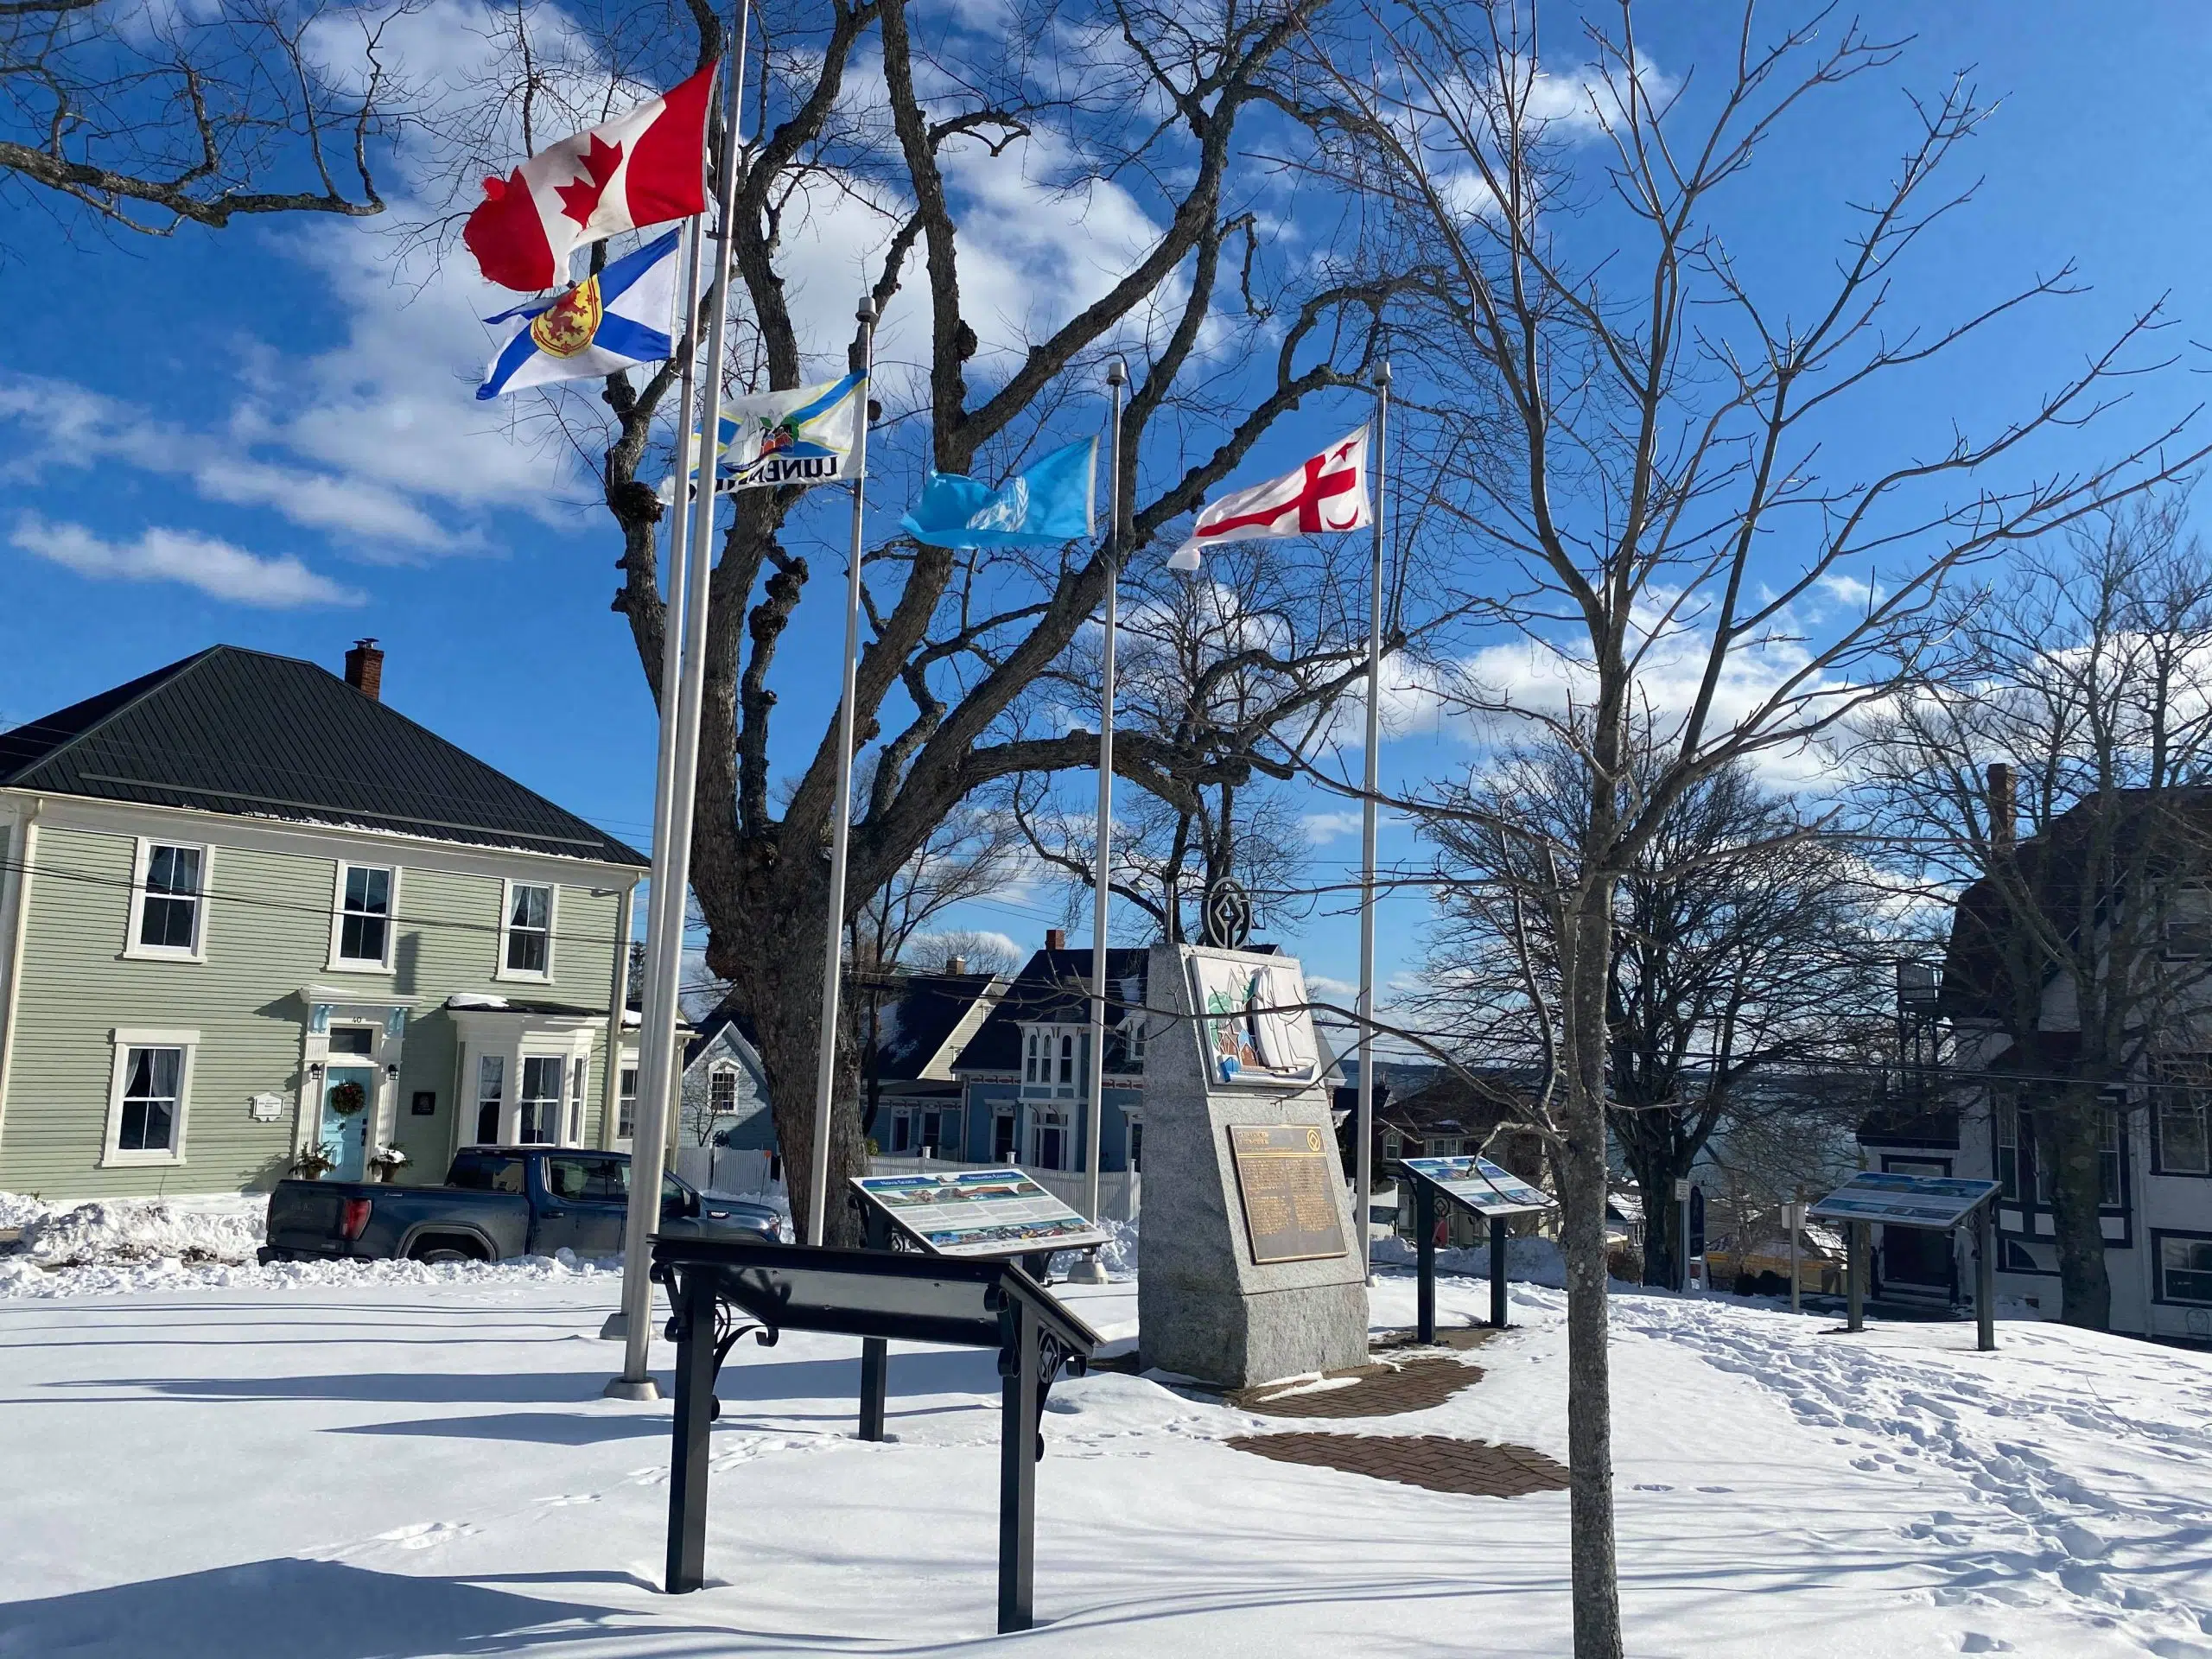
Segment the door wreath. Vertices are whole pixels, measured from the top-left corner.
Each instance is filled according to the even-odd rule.
[[[340,1116],[352,1116],[362,1111],[367,1104],[367,1096],[364,1086],[357,1081],[347,1080],[334,1086],[329,1092],[328,1103],[331,1109]]]

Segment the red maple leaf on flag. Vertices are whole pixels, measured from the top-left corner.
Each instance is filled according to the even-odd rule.
[[[620,163],[624,149],[620,143],[608,144],[594,131],[589,135],[589,147],[580,159],[586,175],[556,188],[555,193],[563,202],[563,215],[586,228]]]

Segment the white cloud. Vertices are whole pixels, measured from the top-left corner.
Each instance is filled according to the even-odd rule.
[[[262,557],[220,540],[193,532],[153,527],[129,543],[105,542],[79,524],[50,523],[28,512],[18,518],[10,539],[15,547],[97,579],[180,582],[229,602],[272,608],[359,604],[364,596],[308,569],[295,555]]]
[[[1317,846],[1359,833],[1363,826],[1363,813],[1358,809],[1307,812],[1301,817],[1301,827],[1308,841]]]

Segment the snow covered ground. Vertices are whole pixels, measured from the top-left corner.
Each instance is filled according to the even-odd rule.
[[[543,1651],[581,1658],[844,1652],[918,1656],[1014,1643],[1041,1656],[1559,1655],[1567,1649],[1566,1496],[1471,1499],[1259,1459],[1219,1444],[1229,1433],[1321,1426],[1249,1415],[1123,1375],[1064,1382],[1053,1393],[1039,1484],[1036,1632],[994,1637],[997,1394],[991,1355],[893,1349],[891,1445],[852,1440],[857,1344],[800,1335],[733,1352],[716,1431],[708,1591],[662,1597],[667,1411],[598,1398],[616,1351],[593,1336],[615,1289],[605,1273],[540,1266],[401,1281],[350,1268],[329,1279],[0,1300],[0,1656],[352,1658]],[[1741,1303],[1637,1294],[1615,1300],[1616,1471],[1629,1649],[1637,1656],[2192,1655],[2212,1652],[2212,1357],[2009,1324],[1996,1355],[1974,1354],[1970,1327],[1877,1325],[1861,1338]],[[1432,1411],[1325,1427],[1514,1440],[1565,1458],[1560,1294],[1516,1286],[1514,1332],[1473,1352],[1488,1375]],[[1068,1293],[1109,1337],[1134,1334],[1134,1285]],[[1378,1325],[1410,1322],[1413,1281],[1392,1274],[1376,1291]],[[1487,1287],[1446,1281],[1446,1318],[1474,1318]]]

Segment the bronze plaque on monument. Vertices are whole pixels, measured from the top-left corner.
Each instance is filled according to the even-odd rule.
[[[1229,1135],[1253,1260],[1259,1265],[1340,1256],[1347,1252],[1336,1193],[1332,1192],[1323,1131],[1308,1126],[1230,1126]]]

